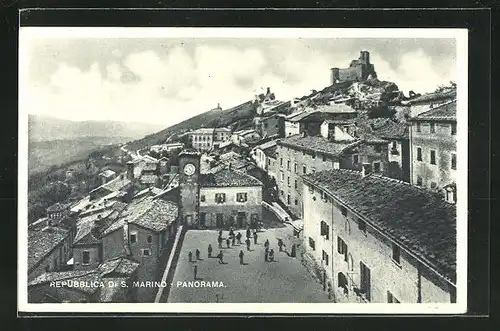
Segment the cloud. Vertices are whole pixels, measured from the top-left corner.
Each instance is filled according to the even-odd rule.
[[[265,46],[248,43],[246,47],[240,45],[199,43],[187,48],[176,44],[172,47],[162,47],[158,49],[127,52],[115,48],[105,62],[96,60],[88,68],[59,61],[57,68],[49,76],[48,84],[41,84],[34,79],[29,87],[30,113],[38,113],[77,120],[96,119],[163,123],[171,125],[190,117],[213,108],[219,103],[225,109],[252,99],[257,94],[270,87],[278,99],[285,100],[310,93],[311,88],[318,90],[330,84],[330,67],[347,67],[352,59],[357,57],[359,52],[347,52],[342,49],[327,52],[302,41],[281,42]],[[399,63],[395,65],[374,50],[370,55],[380,79],[393,81],[406,93],[411,89],[417,92],[433,91],[436,86],[454,79],[455,72],[451,63],[444,69],[446,62],[436,62],[423,48],[402,53]]]

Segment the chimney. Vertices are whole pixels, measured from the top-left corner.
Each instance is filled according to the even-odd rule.
[[[362,166],[362,178],[363,178],[367,176],[371,173],[372,169],[371,164],[367,163],[363,163]]]
[[[130,161],[128,162],[127,163],[127,178],[131,180],[134,178],[134,163]]]

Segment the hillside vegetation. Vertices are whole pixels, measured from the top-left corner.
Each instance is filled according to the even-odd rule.
[[[239,121],[247,121],[253,118],[255,111],[255,106],[253,101],[249,101],[228,109],[216,108],[193,117],[153,134],[148,135],[141,139],[131,142],[127,145],[130,150],[136,150],[144,148],[148,146],[160,144],[164,143],[167,139],[175,137],[192,130],[202,127],[224,127]]]

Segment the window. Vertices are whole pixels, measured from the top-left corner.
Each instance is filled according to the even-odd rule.
[[[294,180],[294,188],[297,189],[298,188],[298,184],[297,180]]]
[[[322,157],[323,162],[326,162],[327,161],[327,157],[324,153]]]
[[[430,153],[430,163],[434,165],[436,164],[436,152],[433,150],[431,150]]]
[[[393,261],[397,263],[399,266],[400,262],[400,247],[397,245],[393,243],[392,246],[392,257]]]
[[[376,153],[381,153],[382,149],[383,148],[379,145],[376,145],[374,148]]]
[[[226,199],[226,197],[225,193],[216,193],[215,196],[215,202],[219,204],[225,203]]]
[[[353,164],[355,164],[355,165],[359,163],[359,158],[358,154],[353,154],[352,156]]]
[[[311,247],[314,252],[315,249],[315,242],[310,236],[309,238],[309,243],[310,249]]]
[[[417,132],[421,132],[421,126],[420,122],[417,122],[416,125],[416,130]]]
[[[298,169],[298,167],[297,163],[294,163],[294,173],[297,173]]]
[[[347,209],[345,207],[341,206],[341,212],[343,216],[347,216]]]
[[[344,260],[347,261],[348,261],[348,249],[347,245],[343,240],[342,238],[338,237],[337,238],[337,250],[339,254],[344,255]]]
[[[133,244],[137,242],[137,234],[136,232],[132,232],[131,231],[129,240],[131,244]]]
[[[320,226],[320,232],[321,236],[325,236],[325,239],[329,240],[329,233],[330,231],[329,226],[325,221],[321,221]]]
[[[328,267],[329,264],[329,257],[327,253],[323,250],[322,251],[322,262],[323,260]]]
[[[435,182],[431,182],[431,188],[434,189],[438,186],[437,185]]]
[[[390,303],[400,303],[400,301],[394,297],[394,296],[391,292],[387,291],[387,302]]]
[[[289,159],[287,162],[287,170],[290,171],[291,163]]]
[[[312,156],[312,159],[315,159],[316,157],[316,155],[314,151],[311,156]]]
[[[370,269],[362,262],[360,262],[360,292],[364,294],[366,299],[369,301],[371,300],[371,284]]]
[[[422,186],[423,182],[422,177],[418,176],[417,177],[417,181],[416,185],[418,186]]]
[[[150,256],[151,254],[151,253],[150,249],[142,249],[142,255],[145,256]]]
[[[297,207],[298,203],[298,200],[296,199],[295,198],[294,203]]]
[[[201,195],[200,197],[200,201],[203,202],[207,201],[206,200],[205,195]]]
[[[248,200],[247,193],[237,193],[237,202],[246,202]]]
[[[268,167],[270,164],[270,159],[268,159],[267,161]]]
[[[452,153],[451,156],[451,169],[456,170],[457,162],[456,158],[456,154],[454,153]]]
[[[419,146],[417,149],[417,161],[422,161],[422,150]]]
[[[83,265],[87,265],[90,264],[90,252],[88,251],[83,251],[82,254],[82,263]]]
[[[456,135],[457,130],[456,123],[452,123],[451,126],[451,135]]]
[[[392,149],[397,149],[397,144],[394,140],[392,143]]]
[[[306,165],[303,165],[303,174],[306,174],[307,173],[307,169]]]
[[[147,238],[147,243],[152,243],[152,239],[153,239],[152,235],[148,235]]]
[[[288,175],[287,180],[287,186],[290,187],[291,185],[290,181],[290,177]]]
[[[281,170],[280,172],[280,179],[283,183],[284,179],[284,174]]]
[[[374,165],[374,171],[375,173],[379,173],[381,170],[380,162],[375,162]]]
[[[280,158],[280,166],[283,167],[283,158]]]
[[[291,198],[289,193],[287,196],[287,205],[290,205],[290,200]]]
[[[283,196],[284,195],[284,191],[282,190],[280,190],[281,195]]]
[[[361,232],[366,233],[366,222],[362,220],[359,220],[358,223],[358,227]]]
[[[430,123],[430,133],[435,133],[435,123]]]

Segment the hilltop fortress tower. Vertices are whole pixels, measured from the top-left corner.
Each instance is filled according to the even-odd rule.
[[[364,81],[371,75],[372,78],[376,78],[376,73],[374,69],[374,65],[370,63],[370,53],[367,51],[360,51],[360,57],[356,60],[352,60],[348,68],[338,69],[340,68],[331,68],[331,83],[332,85],[338,82],[344,82],[348,81],[352,82],[359,81]]]

